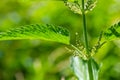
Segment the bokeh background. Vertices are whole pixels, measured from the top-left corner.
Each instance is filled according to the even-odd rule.
[[[38,40],[16,40],[12,41],[0,41],[0,80],[75,80],[74,74],[72,73],[69,62],[70,57],[71,53],[65,48],[67,46],[62,44],[53,42]],[[53,24],[62,26],[70,30],[71,36],[71,44],[75,44],[76,38],[76,37],[75,33],[78,32],[80,36],[81,43],[83,43],[82,18],[82,16],[73,13],[66,7],[62,1],[58,0],[54,1],[50,0],[1,0],[0,3],[0,31],[4,31],[10,28],[18,27],[22,25],[27,25],[36,23],[47,24]],[[96,43],[98,38],[101,31],[104,30],[120,20],[120,0],[98,0],[97,5],[93,11],[92,11],[87,14],[87,23],[89,40],[90,46],[94,46]],[[99,51],[94,57],[97,62],[101,65],[101,67],[99,75],[99,80],[120,80],[120,40],[115,40],[117,41],[110,42],[103,46]]]

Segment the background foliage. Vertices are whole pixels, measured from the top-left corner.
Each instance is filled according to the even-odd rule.
[[[65,80],[74,80],[73,74],[71,70],[70,69],[69,60],[69,56],[72,54],[65,49],[65,45],[57,43],[44,41],[40,40],[18,40],[10,41],[6,40],[8,41],[0,41],[0,80]],[[75,34],[77,31],[80,35],[81,44],[82,42],[83,44],[82,23],[81,16],[78,15],[73,13],[66,7],[65,7],[63,2],[58,0],[58,1],[47,1],[33,0],[35,1],[29,0],[1,0],[0,5],[0,31],[4,31],[12,27],[16,27],[22,25],[32,24],[36,23],[45,24],[53,24],[63,26],[70,30],[71,34],[71,43],[75,45],[75,41],[76,37]],[[97,37],[98,37],[101,30],[104,30],[113,24],[119,21],[120,19],[120,0],[98,0],[96,8],[88,14],[87,15],[87,22],[89,38],[90,46],[93,46],[97,41]],[[104,45],[94,57],[97,62],[101,65],[101,69],[99,75],[99,80],[120,80],[120,69],[119,71],[120,65],[120,40],[115,40],[117,41],[106,43],[108,44]]]

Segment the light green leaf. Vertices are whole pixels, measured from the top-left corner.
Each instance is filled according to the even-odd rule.
[[[71,66],[74,72],[74,73],[78,78],[78,80],[91,80],[89,79],[88,66],[88,61],[86,61],[82,59],[78,56],[75,56],[71,57]],[[97,63],[92,59],[91,58],[91,63],[92,67],[93,75],[94,80],[98,80],[98,74],[99,68]]]
[[[97,1],[98,0],[86,0],[85,7],[85,12],[92,11],[96,5]]]
[[[47,25],[33,24],[35,25],[31,25],[23,26],[9,30],[4,32],[0,32],[0,40],[11,40],[26,39],[40,39],[45,40],[58,42],[66,44],[69,44],[70,38],[70,36],[68,30],[65,29],[61,27],[52,25]]]
[[[64,0],[65,5],[68,6],[69,9],[75,13],[82,14],[81,9],[81,5],[79,5],[80,3],[78,5],[78,1],[74,0]]]
[[[120,39],[120,22],[116,23],[118,24],[115,24],[106,30],[103,35],[103,38],[108,41],[119,39]]]
[[[65,5],[69,7],[69,9],[70,9],[75,13],[82,14],[82,0],[64,0]],[[96,5],[97,0],[85,0],[85,6],[84,4],[85,9],[85,13],[87,13],[89,11],[93,10],[93,9]]]

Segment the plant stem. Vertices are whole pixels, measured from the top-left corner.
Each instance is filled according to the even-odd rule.
[[[86,20],[85,11],[84,4],[84,0],[82,0],[82,10],[83,22],[83,26],[84,36],[85,44],[86,52],[89,56],[90,55],[89,52],[88,42],[87,31]],[[93,75],[92,67],[91,62],[91,57],[88,61],[88,66],[89,78],[90,80],[94,80]]]
[[[89,78],[90,80],[94,80],[93,75],[92,66],[91,62],[92,64],[92,60],[91,57],[88,61],[88,66]]]
[[[83,25],[84,35],[85,45],[87,54],[89,54],[88,42],[87,33],[86,21],[86,17],[84,11],[83,12],[82,16],[83,14]]]

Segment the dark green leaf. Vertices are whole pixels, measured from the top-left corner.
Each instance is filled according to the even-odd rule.
[[[115,24],[109,28],[104,32],[104,36],[105,40],[109,41],[108,40],[110,41],[113,40],[120,39],[120,22],[116,24]]]
[[[70,39],[68,30],[65,29],[61,27],[52,25],[43,25],[36,24],[32,25],[24,26],[18,28],[12,29],[5,32],[1,32],[0,35],[0,40],[10,40],[25,39],[39,39],[51,41],[54,41],[66,44],[69,44],[69,41]]]

